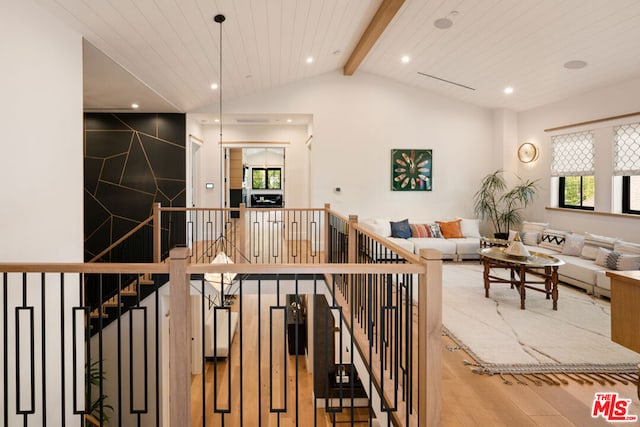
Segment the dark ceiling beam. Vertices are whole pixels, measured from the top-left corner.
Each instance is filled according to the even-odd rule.
[[[344,75],[351,75],[355,72],[384,31],[397,12],[404,3],[405,0],[383,0],[378,9],[343,68]]]

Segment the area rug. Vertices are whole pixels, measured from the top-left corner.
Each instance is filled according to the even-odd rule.
[[[468,352],[474,360],[466,363],[476,366],[483,373],[636,373],[640,355],[610,341],[610,304],[608,300],[589,296],[583,291],[564,285],[559,286],[558,311],[553,311],[551,300],[547,300],[542,292],[527,291],[526,310],[521,310],[518,292],[507,284],[492,284],[489,297],[485,299],[481,265],[473,263],[447,263],[443,269],[443,318],[444,332],[456,342],[458,347]]]

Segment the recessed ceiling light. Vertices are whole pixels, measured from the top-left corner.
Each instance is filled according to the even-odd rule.
[[[580,69],[586,67],[587,63],[585,61],[581,60],[573,60],[566,62],[564,65],[565,68],[570,69]]]
[[[211,87],[212,90],[217,90],[219,86],[218,85],[217,83],[212,83],[210,87]]]
[[[451,27],[452,27],[453,23],[451,19],[447,18],[441,18],[434,21],[434,26],[439,29],[447,29]]]
[[[514,91],[513,87],[509,86],[508,86],[504,88],[503,91],[506,94],[512,94]]]
[[[286,123],[292,123],[293,120],[290,118],[289,117],[286,121],[288,122]]]
[[[136,103],[132,103],[131,106],[131,108],[136,109],[140,108],[138,107],[140,106]]]
[[[310,64],[314,62],[314,58],[312,56],[308,56],[306,59],[306,63],[309,64]]]
[[[408,55],[405,55],[401,57],[401,62],[407,64],[405,63],[409,63],[411,59]]]
[[[220,120],[216,118],[215,120],[214,118],[214,122],[216,123],[219,123],[220,121]]]

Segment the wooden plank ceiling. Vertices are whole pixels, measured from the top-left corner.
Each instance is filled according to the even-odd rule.
[[[518,111],[532,108],[640,75],[640,1],[634,0],[406,0],[390,18],[384,31],[363,58],[357,72],[371,73],[488,108],[508,108]],[[239,98],[331,71],[340,72],[383,2],[376,0],[35,0],[78,30],[89,42],[139,79],[178,111],[216,111],[218,96],[209,86],[220,79],[219,52],[219,27],[212,19],[218,12],[226,15],[223,32],[223,99]],[[569,70],[563,67],[564,62],[578,59],[589,64],[583,70]],[[475,88],[470,90],[418,74],[418,71]],[[450,19],[453,25],[448,29],[435,28],[434,21],[441,18]],[[505,96],[501,91],[507,84],[515,88],[512,96]],[[412,58],[406,65],[400,62],[402,54]]]

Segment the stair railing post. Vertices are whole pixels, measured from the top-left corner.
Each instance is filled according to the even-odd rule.
[[[332,249],[329,244],[330,240],[330,232],[331,234],[330,225],[330,204],[325,202],[324,207],[324,261],[321,262],[327,263],[331,262],[330,252]]]
[[[441,421],[442,399],[442,309],[442,253],[433,249],[422,249],[420,255],[425,271],[419,274],[418,287],[418,352],[419,356],[418,361],[418,426],[439,426]]]
[[[161,210],[160,212],[161,204],[159,203],[154,203],[153,206],[153,263],[160,263],[161,261]]]
[[[349,220],[348,239],[348,263],[356,263],[357,253],[357,234],[355,229],[352,225],[358,223],[358,215],[349,215],[348,220]]]
[[[246,237],[246,203],[240,203],[239,207],[239,211],[238,226],[236,247],[239,251],[241,256],[235,257],[237,263],[245,263],[246,251],[247,246]]]
[[[190,392],[191,374],[190,364],[191,356],[191,343],[190,282],[187,272],[187,268],[189,264],[189,248],[175,248],[170,251],[170,280],[169,311],[170,315],[169,324],[169,378],[170,414],[171,426],[177,426],[190,427],[191,422],[190,405],[191,396]]]

